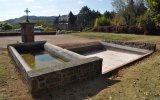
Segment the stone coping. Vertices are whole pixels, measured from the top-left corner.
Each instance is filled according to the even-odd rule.
[[[125,44],[131,44],[129,45],[123,45],[119,44],[116,42],[117,43],[111,42],[99,41],[95,41],[97,42],[82,44],[80,44],[76,46],[77,45],[73,46],[68,46],[70,47],[61,46],[67,49],[77,53],[82,54],[86,52],[89,52],[97,50],[104,50],[108,49],[112,50],[111,49],[116,51],[117,50],[122,52],[126,52],[135,53],[142,54],[142,55],[147,53],[151,53],[155,51],[156,50],[156,46],[157,45],[153,44],[140,43],[134,42],[128,43],[128,42]],[[140,44],[137,46],[136,48],[136,44]],[[124,42],[123,42],[124,44],[126,43]],[[132,46],[133,45],[135,46]]]
[[[85,57],[81,55],[70,51],[66,49],[64,49],[60,47],[53,45],[49,43],[45,43],[44,45],[44,49],[50,53],[50,54],[55,55],[65,60],[66,61],[68,61],[80,59],[84,59]]]
[[[15,58],[17,58],[17,62],[18,60],[20,64],[21,63],[23,67],[26,71],[26,72],[31,70],[31,69],[27,63],[26,63],[22,57],[17,51],[14,47],[10,46],[8,47],[9,53],[10,51],[13,55],[14,53]]]
[[[36,49],[44,49],[44,43],[45,45],[46,41],[37,41],[35,42],[24,43],[20,42],[15,44],[9,44],[8,43],[7,48],[10,46],[14,47],[18,52],[31,51],[35,50]]]
[[[104,41],[105,42],[119,45],[124,46],[126,46],[136,48],[148,50],[155,51],[156,49],[156,44],[145,43],[137,42],[131,42],[117,41],[106,41],[108,40]]]
[[[117,44],[109,43],[100,41],[101,44],[107,49],[114,49],[114,50],[118,49],[120,51],[127,52],[131,52],[140,54],[144,54],[154,52],[150,50],[136,48],[127,46],[125,46]]]

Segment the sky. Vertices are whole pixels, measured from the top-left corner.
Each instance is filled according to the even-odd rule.
[[[97,11],[97,10],[103,13],[107,10],[107,11],[111,11],[113,10],[112,3],[111,5],[112,0],[0,0],[0,21],[3,21],[9,19],[18,18],[26,14],[24,11],[27,7],[30,11],[29,15],[42,16],[55,16],[67,14],[71,11],[74,13],[72,14],[78,14],[80,10],[83,6],[88,6],[92,11],[93,9]]]

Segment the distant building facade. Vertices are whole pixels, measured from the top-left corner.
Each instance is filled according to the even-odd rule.
[[[59,21],[58,26],[59,28],[64,30],[68,30],[69,29],[69,25],[68,20],[69,22],[69,16],[67,15],[62,15],[64,16],[59,16],[58,19],[58,23]]]
[[[55,19],[54,23],[54,27],[58,30],[77,30],[78,28],[76,24],[76,22],[72,23],[70,21],[70,16],[68,15],[64,15],[60,16],[60,15]],[[75,17],[75,22],[76,20],[76,15]]]

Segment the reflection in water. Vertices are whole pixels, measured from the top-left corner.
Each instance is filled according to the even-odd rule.
[[[36,69],[44,68],[45,67],[52,66],[58,64],[64,63],[66,62],[58,57],[53,56],[48,53],[49,52],[41,51],[37,51],[39,52],[24,53],[21,54],[24,59],[33,70]]]

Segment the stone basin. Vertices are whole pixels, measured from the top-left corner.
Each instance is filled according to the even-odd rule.
[[[29,89],[33,94],[42,91],[44,91],[52,89],[59,87],[64,86],[71,83],[81,81],[88,79],[93,78],[99,75],[101,75],[102,69],[102,59],[97,57],[92,57],[86,58],[86,57],[73,52],[62,48],[51,44],[44,41],[40,41],[38,42],[25,43],[9,44],[7,48],[10,55],[19,71],[22,75],[29,87]]]

